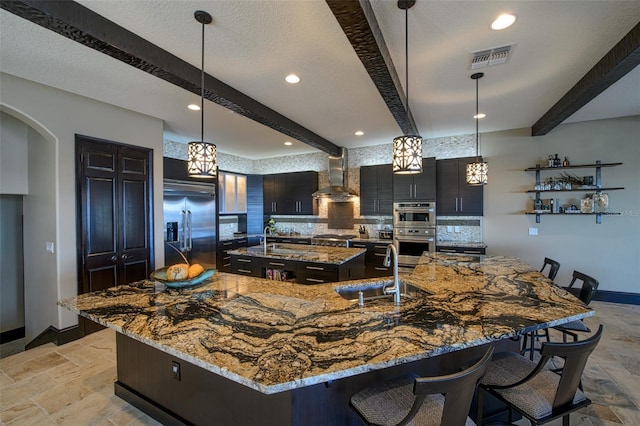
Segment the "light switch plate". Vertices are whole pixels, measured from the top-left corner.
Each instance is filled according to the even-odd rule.
[[[54,253],[54,242],[46,242],[45,244],[45,248],[46,252],[50,253]]]
[[[528,229],[528,233],[531,237],[532,236],[538,235],[538,228],[530,228]]]

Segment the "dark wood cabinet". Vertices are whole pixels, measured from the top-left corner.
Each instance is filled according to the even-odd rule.
[[[436,252],[451,253],[467,254],[486,255],[486,248],[482,247],[464,247],[452,245],[438,245],[436,248]]]
[[[317,191],[318,187],[318,173],[314,171],[299,172],[267,175],[263,175],[263,209],[265,215],[278,214],[297,215],[312,215],[317,213],[316,203],[312,196],[313,192]]]
[[[427,158],[423,158],[423,172],[418,174],[402,175],[393,175],[393,202],[418,200],[423,201],[431,201],[436,199],[436,160],[434,156]]]
[[[483,216],[483,185],[468,185],[466,182],[466,164],[475,161],[477,157],[465,157],[453,159],[438,160],[436,165],[437,181],[437,215],[444,216]]]
[[[365,254],[365,278],[370,278],[388,276],[393,275],[393,266],[386,267],[382,265],[384,261],[388,244],[393,241],[389,239],[389,243],[362,241],[355,241],[351,243],[350,247],[357,248],[364,248],[367,250]]]
[[[230,251],[235,249],[259,244],[260,237],[246,237],[242,238],[237,238],[219,241],[217,253],[217,258],[216,262],[217,268],[220,272],[232,272],[232,265]]]
[[[366,166],[360,167],[360,213],[362,216],[371,215],[391,215],[393,203],[393,176],[391,163],[382,165]]]

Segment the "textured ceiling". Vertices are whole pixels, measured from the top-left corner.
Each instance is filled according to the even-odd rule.
[[[640,21],[640,1],[419,1],[409,12],[409,73],[410,107],[421,135],[428,138],[475,132],[475,87],[469,67],[471,52],[506,44],[516,43],[510,62],[482,70],[486,75],[480,82],[480,109],[488,115],[479,123],[482,132],[531,126]],[[78,2],[199,68],[201,27],[193,18],[194,10],[207,10],[213,17],[213,24],[206,27],[206,72],[339,146],[354,147],[388,143],[401,132],[325,1],[149,1],[85,0]],[[165,121],[165,138],[182,142],[199,138],[200,113],[186,110],[187,103],[198,103],[200,97],[0,9],[0,71],[156,117]],[[282,145],[289,137],[207,101],[205,109],[205,139],[217,143],[219,151],[253,159],[316,151],[296,140],[290,148]],[[637,68],[566,121],[577,121],[640,114],[640,75]],[[404,12],[398,9],[395,1],[372,1],[372,6],[396,68],[404,85]],[[499,13],[512,12],[520,18],[512,28],[497,32],[489,29],[489,24]],[[301,84],[289,85],[283,79],[291,71],[301,76]],[[363,137],[354,136],[356,129],[366,132]]]

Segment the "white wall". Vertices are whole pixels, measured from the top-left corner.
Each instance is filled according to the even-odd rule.
[[[489,163],[489,182],[484,191],[484,240],[488,245],[488,254],[506,254],[519,256],[533,266],[541,266],[544,256],[560,261],[561,267],[556,282],[562,285],[568,284],[575,269],[599,279],[601,290],[640,293],[640,144],[637,139],[640,134],[640,116],[622,118],[561,125],[545,136],[532,138],[529,129],[523,129],[485,134],[482,137],[482,153]],[[621,212],[622,216],[604,216],[601,224],[596,224],[594,216],[542,216],[541,223],[535,224],[535,216],[522,214],[527,210],[531,210],[534,194],[524,193],[535,185],[535,172],[524,172],[526,168],[544,163],[550,153],[568,157],[572,165],[593,163],[597,160],[607,163],[622,162],[622,166],[601,169],[603,186],[625,187],[624,191],[609,191],[609,210]],[[579,200],[585,193],[558,193],[558,198]],[[569,170],[578,176],[595,175],[595,169]],[[538,228],[539,236],[528,236],[529,227]],[[559,176],[562,172],[546,172],[544,176]]]
[[[10,115],[0,111],[0,194],[26,194],[28,190],[27,133],[27,126],[23,123]]]
[[[158,242],[163,241],[162,192],[162,164],[163,124],[161,120],[28,81],[1,72],[0,81],[1,90],[0,109],[25,122],[49,144],[52,166],[54,171],[53,188],[54,207],[49,210],[39,211],[38,221],[42,220],[45,224],[41,234],[31,235],[29,243],[25,237],[25,246],[33,247],[34,255],[43,252],[48,238],[56,238],[55,268],[49,269],[47,265],[40,266],[25,259],[26,267],[39,271],[33,279],[42,280],[37,283],[25,282],[25,286],[34,285],[47,290],[43,293],[28,294],[27,306],[29,323],[25,328],[28,342],[51,325],[61,329],[77,324],[77,316],[55,305],[58,299],[70,297],[77,294],[75,177],[75,135],[79,134],[153,149],[154,173],[154,239]],[[157,263],[163,260],[163,244],[155,244],[155,256]]]

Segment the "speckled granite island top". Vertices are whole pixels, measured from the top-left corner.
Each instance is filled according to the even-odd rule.
[[[170,290],[153,281],[143,281],[59,301],[60,305],[137,340],[217,374],[266,394],[281,392],[388,367],[514,336],[543,327],[551,326],[592,315],[592,311],[521,260],[512,257],[456,255],[437,253],[423,255],[413,274],[401,276],[402,282],[414,287],[397,308],[390,299],[366,301],[364,307],[343,298],[334,290],[338,286],[354,286],[383,282],[380,278],[310,286],[218,273],[203,285],[192,289]]]
[[[266,258],[290,260],[316,262],[340,265],[366,252],[367,249],[338,247],[277,243],[268,243],[266,253],[262,245],[236,249],[227,251],[229,254],[250,256]]]

